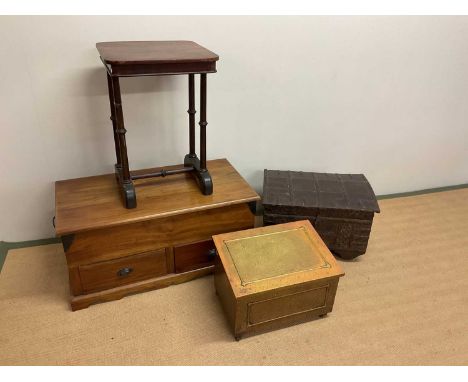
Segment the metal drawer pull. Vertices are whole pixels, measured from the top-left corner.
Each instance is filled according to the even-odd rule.
[[[211,260],[215,258],[216,256],[216,249],[210,249],[207,253],[208,258]]]
[[[127,268],[124,268],[120,269],[117,273],[118,276],[121,277],[127,276],[134,270],[131,268],[125,267]]]

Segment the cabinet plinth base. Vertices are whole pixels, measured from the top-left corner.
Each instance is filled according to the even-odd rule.
[[[210,266],[204,268],[198,269],[180,274],[172,274],[161,277],[153,278],[135,283],[114,288],[102,291],[79,296],[71,296],[71,307],[72,311],[84,309],[93,304],[107,302],[122,299],[122,298],[133,294],[140,293],[163,288],[193,280],[210,274],[214,271],[214,266]]]

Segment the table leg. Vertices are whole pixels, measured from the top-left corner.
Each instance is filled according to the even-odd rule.
[[[207,124],[206,117],[206,87],[207,81],[205,72],[200,75],[200,123],[199,121],[200,129],[200,169],[202,172],[207,170],[206,165],[206,128]]]
[[[193,158],[196,157],[195,148],[195,116],[196,112],[195,105],[195,91],[194,74],[189,74],[189,107],[188,111],[189,117],[189,156]]]
[[[200,123],[199,121],[200,129],[200,156],[199,165],[197,169],[197,179],[200,187],[204,195],[211,195],[213,192],[213,185],[211,176],[207,170],[206,161],[206,128],[207,124],[206,117],[207,89],[207,80],[206,73],[202,73],[200,76]]]
[[[123,194],[126,208],[136,208],[136,195],[134,186],[130,176],[125,135],[126,134],[126,130],[124,126],[123,112],[122,108],[120,86],[118,77],[111,77],[114,103],[116,130],[118,137],[120,152],[121,166],[122,170],[119,179]]]
[[[108,89],[110,104],[111,116],[110,118],[112,122],[115,147],[116,157],[115,171],[117,179],[122,170],[120,154],[120,147],[115,116],[114,96],[111,76],[107,72],[107,77]]]
[[[195,152],[195,93],[194,74],[189,74],[189,126],[190,152],[184,157],[184,165],[193,167],[193,173],[201,190],[204,195],[211,195],[213,191],[212,179],[206,167],[206,106],[206,74],[201,74],[200,99],[200,131],[200,161]]]

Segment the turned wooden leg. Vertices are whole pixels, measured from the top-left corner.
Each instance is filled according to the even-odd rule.
[[[207,124],[206,117],[206,91],[207,81],[206,74],[202,73],[200,76],[200,123],[199,121],[200,129],[200,169],[202,172],[207,170],[206,165],[206,128]]]
[[[206,74],[201,74],[200,91],[200,159],[196,156],[195,149],[195,93],[194,74],[189,74],[189,126],[190,152],[184,157],[184,166],[191,166],[193,169],[193,173],[201,190],[204,195],[211,195],[213,192],[213,185],[211,176],[207,170],[206,159],[206,124]]]
[[[195,89],[194,74],[189,74],[189,107],[188,111],[189,117],[189,155],[192,159],[196,157],[195,146],[195,116],[196,112],[195,105]]]
[[[116,157],[116,163],[115,168],[117,179],[122,170],[120,152],[120,148],[119,137],[117,131],[117,126],[115,116],[115,106],[114,93],[111,76],[107,72],[107,77],[108,89],[110,104],[111,116],[110,118],[112,122],[115,147]]]
[[[114,116],[116,125],[116,132],[118,136],[119,148],[121,164],[121,176],[120,181],[125,203],[126,208],[136,208],[136,195],[133,183],[130,176],[125,135],[126,131],[124,124],[123,113],[121,101],[121,97],[119,79],[118,77],[111,77],[112,81],[113,96],[114,102],[114,108],[115,112]]]

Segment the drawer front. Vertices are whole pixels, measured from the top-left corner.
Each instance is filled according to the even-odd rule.
[[[114,260],[79,266],[79,272],[84,293],[99,291],[139,281],[153,277],[161,276],[168,273],[166,249],[158,250],[130,256]]]
[[[200,242],[174,247],[175,272],[177,273],[186,272],[192,270],[209,266],[214,264],[214,260],[216,253],[214,244],[212,240],[208,240],[206,241]]]

